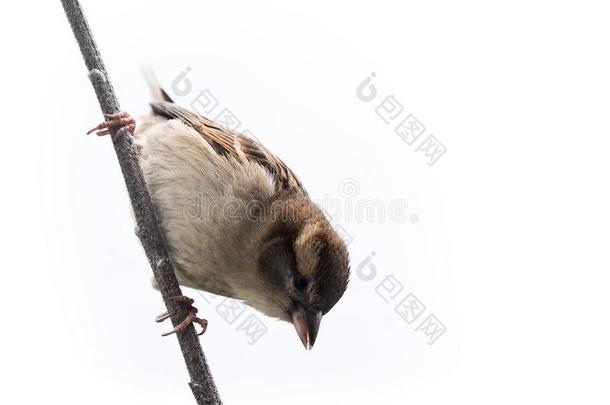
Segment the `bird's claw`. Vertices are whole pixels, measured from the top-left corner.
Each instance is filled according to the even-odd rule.
[[[133,117],[132,117],[126,112],[120,112],[113,114],[104,114],[106,121],[104,121],[88,131],[87,134],[94,133],[99,136],[110,134],[109,128],[111,127],[122,126],[111,139],[116,143],[124,134],[128,133],[133,136],[136,128],[136,123]]]
[[[185,319],[181,322],[172,330],[168,332],[162,334],[162,336],[167,336],[176,333],[181,332],[187,328],[190,324],[195,323],[199,324],[202,329],[198,334],[200,336],[204,334],[207,328],[207,320],[200,318],[196,316],[198,309],[193,306],[194,300],[188,297],[180,295],[180,296],[171,297],[170,299],[186,304],[188,307],[188,313]],[[170,314],[166,312],[154,318],[156,322],[162,322],[169,318]]]

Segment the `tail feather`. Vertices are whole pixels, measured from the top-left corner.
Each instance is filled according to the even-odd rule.
[[[174,102],[164,89],[161,86],[154,72],[149,66],[142,68],[142,72],[146,80],[152,95],[154,101],[164,101],[173,103]]]

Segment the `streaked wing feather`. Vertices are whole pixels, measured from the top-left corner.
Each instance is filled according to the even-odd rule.
[[[153,113],[172,119],[176,118],[181,120],[187,125],[196,130],[214,149],[220,155],[233,157],[239,162],[253,161],[261,165],[273,176],[277,190],[298,190],[304,192],[301,183],[284,162],[257,142],[234,131],[222,127],[210,120],[185,108],[179,106],[174,103],[165,101],[151,102]]]

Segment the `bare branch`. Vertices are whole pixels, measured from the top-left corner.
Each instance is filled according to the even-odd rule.
[[[123,136],[113,145],[124,177],[135,215],[137,226],[137,234],[144,248],[167,309],[171,315],[172,324],[176,326],[187,316],[187,309],[184,304],[171,299],[171,297],[182,295],[153,207],[138,159],[130,136]],[[62,0],[63,6],[85,61],[94,88],[103,113],[108,114],[119,112],[120,108],[100,55],[78,0]],[[192,324],[177,336],[191,380],[189,383],[198,405],[220,405],[221,401],[201,347],[200,342]],[[120,128],[114,127],[109,129],[113,137]]]

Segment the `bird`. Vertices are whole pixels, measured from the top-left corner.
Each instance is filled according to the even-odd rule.
[[[239,300],[270,317],[292,323],[304,347],[309,351],[316,341],[322,317],[330,311],[344,294],[349,281],[350,261],[346,244],[308,194],[301,182],[288,166],[259,142],[236,131],[228,129],[210,119],[177,104],[159,84],[154,74],[149,72],[146,76],[152,95],[151,113],[136,120],[127,112],[105,115],[105,121],[90,130],[101,136],[110,134],[110,127],[121,127],[112,138],[115,143],[123,136],[131,136],[178,281],[183,286]],[[200,323],[204,332],[208,321],[197,317],[192,298],[176,297],[190,306],[189,316],[166,335],[181,332],[192,322]],[[170,316],[166,313],[156,318],[158,322]]]

